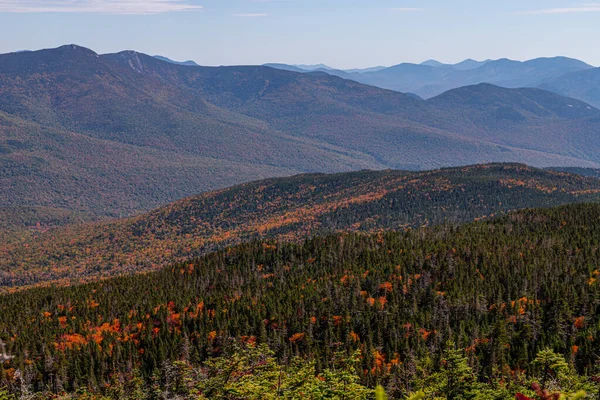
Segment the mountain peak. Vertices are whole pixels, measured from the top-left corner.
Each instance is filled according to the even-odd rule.
[[[447,65],[434,59],[430,59],[421,63],[420,65],[428,66],[432,66],[437,67]]]
[[[524,120],[528,116],[573,119],[600,117],[600,111],[584,102],[539,89],[529,88],[509,89],[486,83],[482,83],[451,90],[429,100],[429,103],[444,107],[455,107],[462,105],[473,109],[484,110],[495,113],[504,119],[508,116]]]
[[[69,44],[65,45],[52,49],[48,49],[42,50],[39,51],[54,52],[70,52],[76,54],[86,54],[91,55],[98,56],[98,54],[92,50],[88,48],[74,44]],[[21,52],[24,53],[33,53],[31,52]]]

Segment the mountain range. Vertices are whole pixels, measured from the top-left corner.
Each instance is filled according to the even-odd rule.
[[[289,66],[285,64],[265,64],[272,67],[293,70],[297,72],[312,72],[316,70],[362,83],[397,91],[415,94],[423,98],[431,98],[451,89],[483,83],[488,83],[508,88],[537,87],[587,102],[600,108],[600,69],[578,60],[562,57],[552,58],[539,58],[523,62],[506,59],[479,61],[468,59],[456,64],[445,64],[435,60],[429,60],[419,64],[404,63],[389,67],[379,67],[361,70],[338,70],[330,67],[310,68],[306,66]]]
[[[574,166],[596,168],[600,167],[600,141],[596,140],[600,125],[600,111],[586,103],[538,89],[507,89],[487,84],[458,88],[426,101],[415,96],[366,85],[318,71],[301,73],[260,66],[218,67],[181,66],[132,51],[101,55],[74,44],[55,49],[0,55],[0,182],[5,189],[0,194],[0,207],[45,207],[72,211],[80,217],[123,216],[145,211],[187,196],[256,179],[310,172],[338,172],[365,169],[424,169],[489,162],[523,162],[536,166]]]

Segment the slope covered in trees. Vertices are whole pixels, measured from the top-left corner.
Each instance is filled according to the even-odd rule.
[[[374,232],[386,229],[402,230],[406,228],[448,222],[466,222],[529,207],[545,207],[571,203],[600,200],[600,180],[576,175],[542,170],[516,164],[491,164],[423,172],[387,171],[366,171],[333,175],[317,174],[259,181],[186,199],[137,217],[117,221],[74,226],[42,232],[37,231],[21,240],[5,245],[0,255],[0,285],[5,288],[36,284],[52,281],[76,281],[93,277],[150,270],[230,245],[257,238],[303,239],[312,235],[344,231]]]
[[[98,216],[134,215],[188,196],[260,178],[311,172],[339,172],[364,169],[424,169],[489,162],[526,162],[535,166],[600,166],[600,144],[595,135],[600,128],[600,110],[583,103],[536,89],[510,90],[486,85],[455,92],[426,102],[413,96],[365,85],[318,72],[305,74],[264,67],[202,67],[174,65],[133,51],[102,55],[72,44],[55,49],[0,55],[0,185],[0,206],[58,207]],[[476,98],[483,106],[478,110],[468,100]]]
[[[328,370],[339,371],[340,354],[347,359],[358,350],[352,372],[367,387],[381,382],[395,399],[423,389],[431,397],[509,399],[534,381],[551,390],[598,392],[593,380],[600,364],[600,205],[570,205],[557,208],[519,211],[492,221],[481,221],[457,227],[448,225],[366,235],[349,233],[315,238],[300,244],[271,241],[242,244],[155,272],[65,288],[39,288],[0,297],[0,331],[10,353],[17,357],[0,369],[2,382],[10,389],[73,391],[81,387],[98,392],[150,388],[154,390],[198,390],[209,398],[249,398],[221,392],[248,377],[278,370],[280,386],[298,366],[295,356],[307,361],[306,379],[320,373],[325,382]],[[265,348],[252,355],[243,352],[264,344],[274,352],[272,356]],[[286,369],[275,367],[269,357],[275,357]],[[17,367],[22,378],[14,378]]]
[[[560,167],[554,167],[556,168],[551,168],[552,170],[570,173],[574,174],[578,174],[584,176],[599,178],[600,178],[600,169],[585,168],[567,167],[558,168]]]

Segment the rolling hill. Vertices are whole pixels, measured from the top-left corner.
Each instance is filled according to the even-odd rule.
[[[259,181],[182,200],[143,215],[122,220],[70,226],[42,232],[36,230],[22,239],[3,245],[0,254],[0,285],[6,288],[57,282],[69,283],[102,276],[151,270],[226,246],[261,238],[297,241],[313,235],[344,231],[376,232],[383,230],[398,230],[432,224],[466,222],[506,213],[511,210],[533,207],[546,207],[578,202],[600,202],[600,180],[570,174],[537,169],[518,164],[491,164],[423,172],[391,171],[366,171],[331,175],[313,174]]]
[[[502,103],[488,102],[488,110],[474,109],[468,100],[482,87],[466,88],[457,99],[450,95],[425,102],[419,98],[342,79],[320,71],[303,74],[266,67],[198,67],[173,64],[132,51],[103,55],[73,44],[55,49],[0,55],[0,185],[0,207],[42,207],[57,208],[95,217],[130,215],[149,210],[186,196],[261,178],[292,175],[305,172],[339,172],[364,169],[422,169],[490,162],[524,162],[541,167],[557,166],[600,167],[600,150],[593,134],[600,126],[600,110],[536,89],[520,91],[483,87],[491,95],[502,98]],[[535,112],[530,109],[536,102],[545,111]]]

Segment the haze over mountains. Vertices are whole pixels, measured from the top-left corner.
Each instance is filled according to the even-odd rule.
[[[506,59],[479,61],[468,59],[456,64],[445,64],[435,60],[429,60],[419,64],[405,63],[389,67],[377,67],[372,69],[340,71],[330,67],[324,68],[313,68],[309,66],[291,66],[283,64],[265,64],[276,68],[289,69],[298,72],[304,72],[317,70],[359,82],[396,91],[412,93],[427,99],[452,89],[474,84],[489,83],[508,88],[539,87],[563,95],[581,100],[600,108],[600,69],[578,60],[562,57],[535,59],[523,62]]]
[[[486,84],[459,88],[425,101],[410,95],[345,80],[322,71],[299,73],[260,66],[220,67],[181,66],[132,51],[102,55],[73,44],[56,49],[0,55],[0,180],[4,189],[0,195],[0,206],[52,207],[95,216],[120,216],[147,210],[186,196],[264,177],[290,175],[305,172],[335,172],[365,169],[422,169],[489,162],[522,162],[537,166],[574,166],[598,168],[600,164],[600,111],[586,103],[538,89],[508,89]],[[565,60],[561,69],[582,68],[579,62]],[[490,68],[492,61],[479,68]]]

